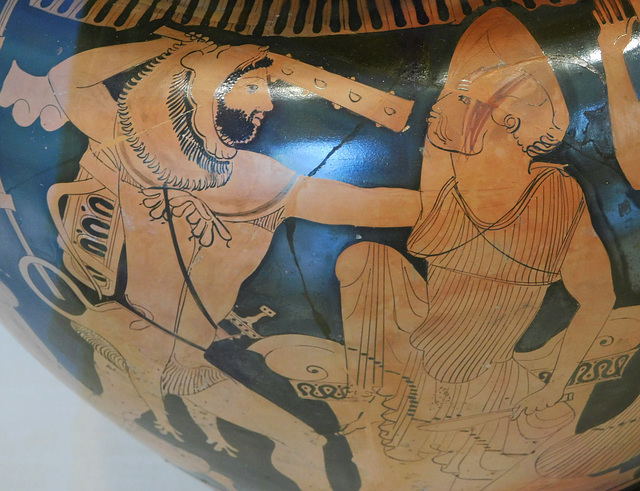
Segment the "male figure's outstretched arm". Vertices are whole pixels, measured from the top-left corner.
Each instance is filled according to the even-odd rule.
[[[420,191],[398,188],[361,188],[340,182],[315,178],[304,178],[300,187],[290,208],[290,215],[321,223],[350,225],[372,227],[407,227],[414,226],[422,214],[428,214],[434,206],[438,195],[444,185],[453,175],[452,154],[435,147],[426,139],[425,145],[421,150],[423,157]]]

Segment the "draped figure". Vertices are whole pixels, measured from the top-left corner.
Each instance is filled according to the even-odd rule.
[[[387,456],[404,462],[430,457],[443,471],[460,479],[494,480],[534,451],[539,445],[574,420],[574,410],[566,401],[565,388],[574,370],[585,356],[611,310],[614,298],[608,257],[591,226],[582,190],[562,165],[543,162],[545,155],[560,143],[568,125],[568,113],[559,85],[544,54],[523,25],[504,9],[493,9],[473,23],[464,33],[453,56],[446,85],[431,111],[424,150],[421,186],[422,212],[408,240],[407,253],[428,262],[426,278],[421,278],[405,255],[384,245],[362,242],[344,250],[335,269],[340,282],[350,391],[357,396],[380,395],[384,400],[380,437]],[[550,284],[562,279],[581,306],[567,329],[548,384],[514,359],[515,346],[537,314]],[[587,275],[583,266],[588,250],[592,270]]]

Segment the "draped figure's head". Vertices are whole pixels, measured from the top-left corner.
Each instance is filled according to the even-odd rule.
[[[569,123],[568,111],[558,83],[546,57],[537,43],[528,31],[512,14],[501,8],[496,8],[479,17],[465,32],[459,42],[452,58],[446,83],[430,114],[427,138],[434,146],[446,150],[467,155],[478,155],[485,146],[494,144],[487,137],[497,124],[513,137],[513,141],[531,158],[551,151],[563,138]]]

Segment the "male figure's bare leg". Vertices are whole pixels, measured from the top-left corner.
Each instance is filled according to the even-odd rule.
[[[276,444],[271,457],[273,466],[284,475],[295,482],[303,490],[327,490],[332,489],[326,474],[323,448],[327,440],[315,432],[312,428],[279,407],[240,384],[229,379],[195,395],[187,396],[190,412],[198,409],[204,414],[209,413],[212,417],[219,417],[237,425],[270,438]]]

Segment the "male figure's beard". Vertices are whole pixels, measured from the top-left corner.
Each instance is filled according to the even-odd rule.
[[[235,145],[248,143],[254,139],[256,135],[258,125],[253,122],[254,117],[262,112],[255,110],[249,115],[242,109],[233,109],[228,107],[223,99],[218,99],[217,110],[215,121],[215,125],[220,138],[225,145],[232,147]]]

